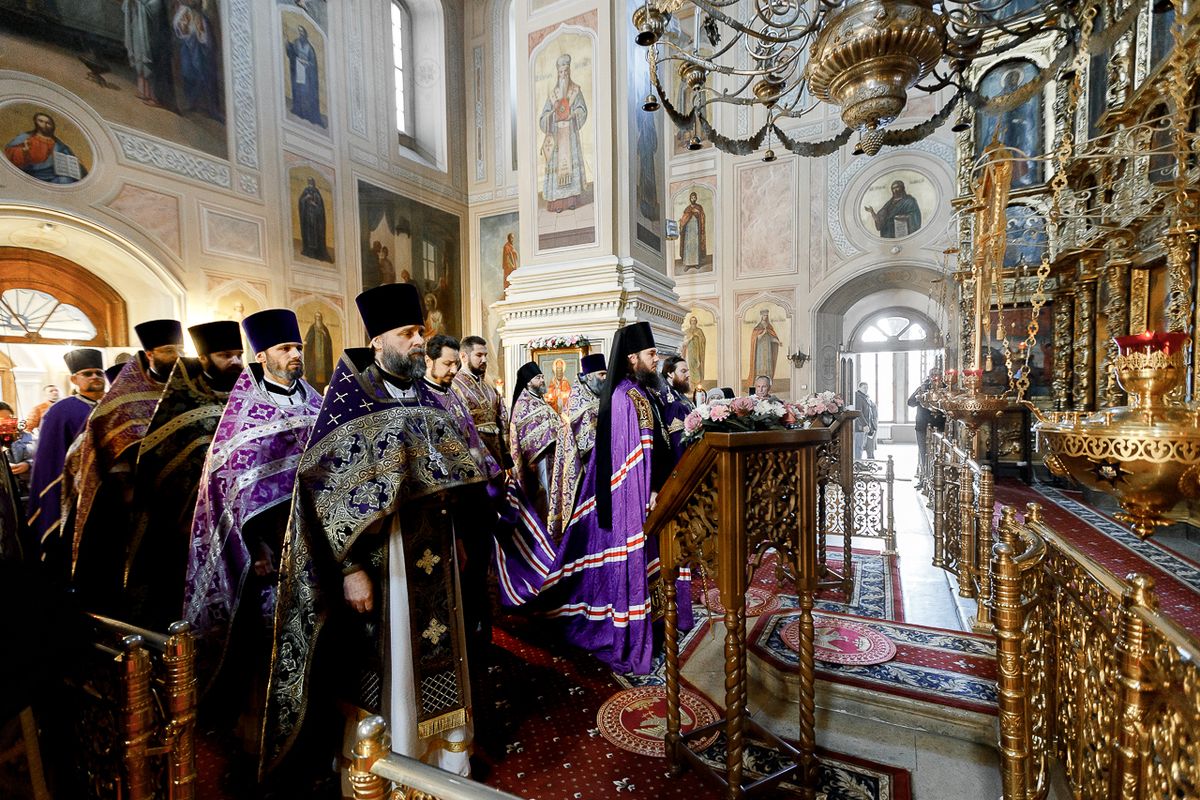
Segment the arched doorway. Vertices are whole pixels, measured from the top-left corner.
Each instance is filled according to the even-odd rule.
[[[877,311],[859,322],[851,335],[845,359],[855,376],[853,385],[866,381],[870,394],[877,404],[881,440],[911,441],[910,431],[915,419],[915,409],[907,405],[908,399],[941,355],[942,338],[936,322],[924,313],[908,307],[894,307]]]
[[[11,365],[10,380],[0,385],[4,400],[14,405],[21,416],[42,400],[43,387],[51,383],[65,390],[69,388],[63,354],[73,347],[90,346],[104,350],[108,364],[121,351],[130,349],[133,321],[165,317],[185,320],[185,287],[170,267],[172,256],[159,252],[152,243],[138,244],[122,234],[97,222],[48,208],[0,203],[0,296],[0,351]]]
[[[115,347],[128,346],[128,321],[125,301],[115,289],[80,265],[53,253],[21,247],[0,247],[0,341],[27,344],[61,344],[74,346]]]

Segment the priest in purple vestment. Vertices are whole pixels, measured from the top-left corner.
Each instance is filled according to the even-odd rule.
[[[595,441],[600,392],[607,377],[607,369],[604,354],[597,353],[584,356],[581,360],[579,375],[571,388],[567,410],[567,424],[561,427],[556,448],[550,495],[550,505],[547,529],[554,542],[559,542],[574,514],[582,480]]]
[[[608,364],[608,377],[600,395],[595,445],[582,481],[576,509],[564,535],[554,564],[544,583],[541,603],[549,606],[549,615],[565,619],[568,641],[591,652],[617,673],[647,674],[651,669],[653,644],[652,621],[664,610],[651,607],[651,598],[662,594],[651,590],[659,575],[658,544],[643,532],[644,521],[675,462],[657,404],[650,397],[662,388],[662,379],[657,370],[657,350],[649,324],[641,322],[617,330]],[[690,589],[682,580],[680,630],[691,628]]]
[[[188,328],[199,358],[182,357],[176,362],[139,448],[130,537],[126,552],[124,584],[127,621],[161,632],[180,618],[189,544],[198,487],[208,450],[231,390],[243,367],[243,346],[240,326],[235,321],[215,321]]]
[[[317,756],[297,748],[305,730],[318,735],[330,731],[331,690],[359,709],[388,716],[392,750],[461,775],[469,775],[470,701],[461,603],[457,581],[456,505],[487,503],[486,477],[460,424],[425,381],[424,311],[416,288],[410,284],[383,284],[355,298],[372,346],[347,350],[337,366],[297,472],[296,493],[281,567],[272,666],[264,733],[263,768],[269,773]]]
[[[684,421],[694,407],[689,398],[692,392],[690,367],[683,357],[675,355],[666,358],[663,363],[662,372],[664,387],[656,396],[660,403],[663,422],[666,426],[668,439],[676,462],[682,457],[685,447],[683,443]]]
[[[198,635],[200,687],[210,689],[208,705],[228,709],[227,718],[249,709],[241,729],[256,751],[270,655],[277,572],[299,459],[307,443],[321,403],[321,395],[297,373],[292,352],[301,339],[295,313],[285,309],[271,309],[248,316],[242,323],[255,358],[238,376],[216,428],[200,480],[192,523],[182,613]],[[273,376],[272,386],[295,386],[294,396],[267,389],[266,374]]]
[[[105,392],[105,377],[103,369],[103,355],[100,350],[85,348],[71,351],[64,355],[74,390],[72,395],[51,405],[43,416],[39,427],[38,444],[31,477],[28,522],[32,541],[27,549],[27,553],[36,553],[41,561],[63,564],[67,559],[61,527],[63,470],[68,449],[85,427],[89,416]]]
[[[543,524],[548,517],[550,504],[550,490],[555,448],[562,421],[553,407],[546,400],[547,387],[542,370],[533,362],[528,362],[518,370],[511,411],[510,435],[515,465],[514,469],[518,483],[526,497],[531,499]]]
[[[123,368],[93,412],[76,446],[68,455],[64,470],[64,520],[73,539],[69,572],[86,608],[103,613],[124,615],[122,587],[127,534],[129,530],[139,448],[175,363],[182,352],[183,334],[180,322],[162,318],[137,324],[134,329],[143,347]]]

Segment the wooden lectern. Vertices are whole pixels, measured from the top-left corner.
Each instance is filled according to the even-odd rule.
[[[658,497],[656,507],[646,521],[645,532],[659,536],[666,623],[667,752],[677,770],[689,763],[725,787],[724,799],[735,800],[769,791],[786,778],[805,787],[805,798],[814,798],[817,784],[813,649],[814,634],[812,610],[819,579],[817,552],[817,504],[818,450],[834,434],[826,428],[739,433],[708,433],[686,452]],[[799,749],[787,744],[748,718],[745,615],[745,596],[752,567],[770,547],[793,569],[800,604],[799,703]],[[725,611],[725,719],[681,736],[676,578],[682,566],[691,566],[694,574],[714,575]],[[748,731],[792,756],[794,763],[776,773],[744,785],[743,755]],[[714,770],[685,745],[687,739],[703,736],[723,724],[727,740],[727,768],[724,775]]]

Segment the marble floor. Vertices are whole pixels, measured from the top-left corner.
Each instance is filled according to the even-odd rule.
[[[817,691],[817,743],[834,751],[904,768],[913,774],[913,800],[946,800],[965,797],[1000,798],[1001,788],[995,717],[950,709],[847,694],[819,680]],[[906,622],[957,630],[969,630],[967,621],[975,612],[973,601],[958,599],[956,588],[943,570],[932,566],[932,535],[922,498],[916,493],[912,479],[916,463],[916,445],[884,445],[877,448],[876,458],[894,457],[896,481],[894,512]],[[684,669],[684,677],[710,696],[723,697],[723,627],[717,622]],[[794,737],[796,706],[773,695],[764,685],[753,682],[750,688],[750,712],[763,724],[781,735]],[[880,540],[855,540],[854,547],[882,549]]]

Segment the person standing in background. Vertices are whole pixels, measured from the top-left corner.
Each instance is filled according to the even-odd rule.
[[[860,416],[854,421],[854,449],[856,459],[863,457],[864,452],[867,459],[875,459],[875,440],[878,423],[878,407],[868,394],[868,384],[860,381],[855,395],[854,408],[860,412]]]

